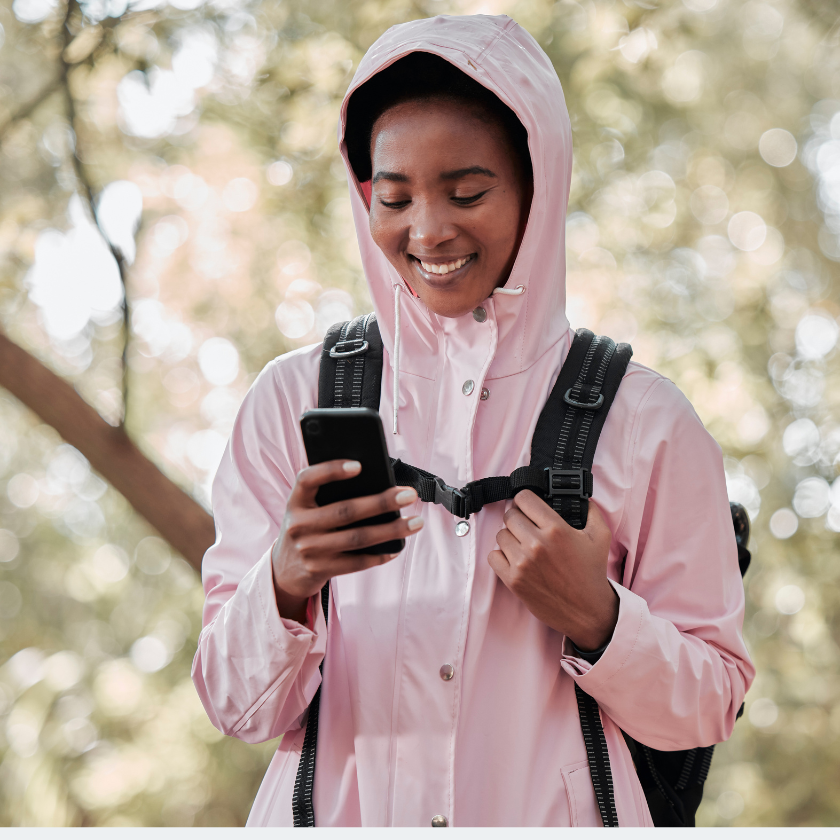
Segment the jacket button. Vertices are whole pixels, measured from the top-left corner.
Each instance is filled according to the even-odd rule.
[[[442,815],[437,815],[432,818],[431,823],[431,827],[448,827],[448,821],[446,817]]]
[[[475,387],[475,384],[473,380],[466,380],[462,387],[462,393],[468,397],[473,391]]]
[[[484,322],[486,320],[487,316],[486,310],[482,307],[479,306],[473,310],[473,316],[476,321],[480,323]]]
[[[453,677],[455,672],[454,666],[448,663],[441,666],[439,673],[442,680],[446,681],[450,681]]]
[[[485,388],[482,388],[480,394],[480,400],[485,401],[489,399],[490,393],[489,389]]]
[[[467,535],[470,530],[470,524],[466,521],[459,521],[455,527],[455,534],[459,537],[463,537]]]

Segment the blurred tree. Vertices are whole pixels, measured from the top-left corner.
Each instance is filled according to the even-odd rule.
[[[723,448],[730,492],[755,519],[745,632],[760,671],[732,740],[718,750],[699,819],[707,825],[836,824],[840,816],[834,791],[840,774],[840,600],[836,554],[840,517],[837,293],[840,246],[840,40],[836,4],[817,0],[580,0],[335,0],[264,2],[180,0],[5,0],[0,7],[0,319],[0,381],[17,399],[0,396],[0,687],[0,822],[13,825],[242,824],[275,744],[250,747],[213,731],[194,694],[188,672],[200,625],[202,593],[193,565],[212,537],[209,517],[178,486],[207,508],[209,485],[243,393],[265,363],[279,353],[319,340],[328,325],[369,308],[334,131],[339,103],[362,53],[388,25],[438,13],[507,13],[519,20],[550,54],[563,83],[574,127],[575,165],[567,235],[570,319],[634,345],[636,358],[675,379]]]

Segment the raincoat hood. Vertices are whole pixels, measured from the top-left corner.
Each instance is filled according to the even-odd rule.
[[[431,350],[437,346],[436,334],[442,330],[469,329],[473,320],[470,314],[453,319],[440,318],[410,294],[397,295],[404,282],[370,236],[368,203],[349,162],[345,139],[348,102],[354,91],[382,70],[412,52],[427,52],[441,57],[491,91],[515,113],[526,129],[533,168],[534,190],[530,216],[506,289],[524,288],[520,295],[495,295],[483,305],[495,316],[497,334],[492,374],[497,377],[512,375],[527,369],[568,330],[565,308],[565,224],[572,165],[572,144],[570,124],[562,87],[552,64],[533,37],[508,16],[442,16],[393,26],[372,45],[360,64],[342,105],[339,130],[341,152],[348,172],[353,213],[363,264],[382,337],[389,356],[394,357],[395,333],[395,295],[401,315],[402,354],[397,347],[400,370],[421,372]]]

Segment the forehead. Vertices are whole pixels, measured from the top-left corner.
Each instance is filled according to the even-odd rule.
[[[390,108],[375,121],[371,136],[371,157],[375,163],[396,158],[417,163],[427,163],[476,155],[494,158],[509,158],[512,151],[506,133],[498,120],[484,109],[465,102],[442,99],[406,101]]]

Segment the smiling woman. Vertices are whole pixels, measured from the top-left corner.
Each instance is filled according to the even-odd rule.
[[[525,229],[533,193],[533,177],[526,130],[510,109],[497,97],[444,60],[428,53],[412,53],[393,64],[355,92],[348,106],[348,154],[358,180],[370,189],[370,228],[373,239],[415,295],[434,312],[445,317],[457,317],[470,311],[508,280]]]
[[[356,401],[369,389],[381,416],[399,418],[388,438],[389,455],[439,489],[395,487],[374,495],[318,506],[319,487],[357,475],[360,462],[336,460],[308,467],[297,420],[320,399],[322,344],[279,356],[256,380],[238,414],[212,490],[217,539],[201,566],[207,598],[192,677],[209,717],[220,730],[252,743],[284,735],[248,818],[252,826],[483,825],[651,825],[652,817],[622,731],[653,750],[692,750],[727,738],[753,672],[739,632],[744,603],[720,450],[672,382],[633,362],[606,403],[607,353],[630,355],[603,341],[586,403],[556,385],[584,356],[565,315],[565,224],[572,164],[571,126],[558,76],[537,43],[508,17],[474,16],[433,18],[391,28],[361,61],[341,109],[340,144],[349,175],[350,201],[382,351],[378,360],[364,334],[374,316],[365,316],[357,347],[345,324],[334,325],[327,358],[342,359],[330,395],[352,385]],[[567,404],[605,420],[588,481],[579,454],[565,458],[572,427],[560,421],[544,461],[533,445],[554,393]],[[475,508],[455,488],[497,487],[523,468],[545,474],[577,475],[578,487],[489,495]],[[407,541],[398,555],[362,553],[394,538]],[[580,705],[587,696],[602,729],[583,721]],[[588,512],[572,522],[564,519],[564,499]],[[398,510],[403,515],[368,527],[365,518]]]

